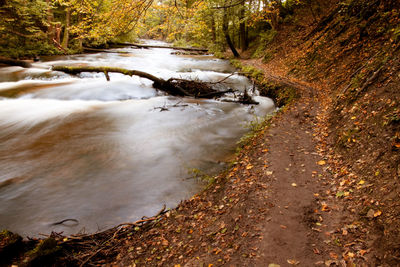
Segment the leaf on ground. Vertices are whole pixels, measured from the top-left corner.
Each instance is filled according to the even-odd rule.
[[[365,184],[365,181],[364,180],[360,180],[358,184],[361,185]]]
[[[336,253],[332,252],[329,253],[329,254],[332,259],[337,259],[338,257],[338,255]]]
[[[281,267],[279,266],[281,265],[272,263],[267,266],[269,267]]]
[[[292,265],[298,265],[300,262],[294,259],[288,259],[287,262]]]
[[[271,171],[266,171],[266,175],[269,176],[270,176],[274,173]]]
[[[373,217],[377,217],[381,215],[382,213],[382,211],[378,210],[379,211],[374,212]]]
[[[333,264],[337,264],[337,261],[329,260],[327,260],[323,263],[325,263],[325,266],[331,266]]]
[[[326,164],[326,161],[325,160],[321,160],[316,163],[321,166]]]
[[[339,198],[344,196],[344,192],[343,191],[339,191],[335,194],[337,195],[335,196]]]
[[[247,170],[249,170],[253,168],[253,165],[252,164],[248,164],[246,167]]]
[[[355,254],[352,252],[348,252],[347,256],[351,258],[354,258]]]
[[[322,206],[321,210],[327,212],[331,210],[329,206],[326,204],[322,204]]]
[[[297,187],[297,184],[295,183],[290,184],[294,187]]]
[[[168,246],[169,244],[168,240],[164,239],[163,239],[161,243],[163,246]]]

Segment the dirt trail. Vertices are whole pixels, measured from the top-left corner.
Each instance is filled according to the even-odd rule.
[[[296,265],[303,266],[312,266],[316,264],[325,264],[325,261],[334,260],[338,252],[326,244],[330,242],[329,233],[334,230],[340,216],[337,211],[331,211],[332,201],[322,203],[327,182],[330,178],[323,167],[324,162],[316,150],[316,142],[313,137],[318,111],[317,103],[306,96],[279,117],[275,118],[264,140],[268,148],[268,152],[265,157],[269,167],[262,179],[268,182],[269,186],[268,193],[273,205],[262,225],[263,233],[263,240],[260,244],[260,258],[255,262],[255,266],[267,266],[272,263],[284,266]]]

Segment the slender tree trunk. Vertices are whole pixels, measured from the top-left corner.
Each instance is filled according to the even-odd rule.
[[[54,24],[53,26],[54,17],[52,8],[50,0],[46,0],[47,6],[48,6],[47,13],[47,22],[49,25],[47,31],[49,42],[52,43],[56,36],[55,29]]]
[[[315,24],[317,21],[317,19],[313,8],[312,1],[308,0],[307,3],[308,5],[313,18]]]
[[[240,57],[240,56],[235,47],[232,41],[229,33],[228,16],[228,8],[224,8],[223,17],[223,21],[222,26],[226,41],[232,52],[235,57]],[[227,1],[225,1],[225,6],[227,6]]]
[[[64,32],[62,43],[62,47],[65,49],[69,48],[68,47],[69,37],[70,17],[71,15],[70,8],[71,7],[67,7],[66,12],[66,16]]]
[[[212,40],[215,45],[216,42],[216,27],[214,15],[213,13],[211,16],[211,26],[212,36]]]
[[[247,50],[247,36],[246,31],[245,12],[245,1],[243,1],[242,4],[239,17],[240,21],[239,26],[239,31],[240,47],[242,50],[243,51]]]

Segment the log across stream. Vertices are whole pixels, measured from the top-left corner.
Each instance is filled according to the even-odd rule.
[[[148,73],[142,71],[111,67],[94,67],[88,66],[84,67],[64,66],[56,66],[51,69],[55,71],[60,71],[71,74],[77,74],[85,72],[103,72],[108,82],[110,79],[109,72],[119,73],[130,76],[137,76],[151,80],[153,83],[153,87],[174,96],[182,96],[200,98],[214,98],[222,96],[227,93],[231,93],[235,92],[230,87],[225,90],[217,90],[212,88],[212,85],[219,84],[226,80],[229,76],[218,82],[210,83],[193,80],[172,78],[165,80]],[[236,102],[244,104],[258,104],[258,102],[254,101],[249,94],[248,94],[246,89],[241,96]]]
[[[216,59],[210,56],[172,56],[173,50],[160,48],[138,49],[125,48],[111,51],[124,51],[128,53],[107,53],[103,52],[69,56],[45,57],[39,62],[33,62],[31,68],[16,66],[0,68],[0,188],[0,226],[23,235],[36,236],[40,233],[61,232],[72,234],[79,232],[93,232],[155,214],[165,205],[169,208],[199,191],[205,185],[192,174],[203,172],[210,174],[224,168],[224,163],[234,151],[237,141],[249,130],[245,127],[249,122],[274,110],[273,101],[253,92],[253,85],[247,78],[237,74],[230,75],[236,71],[227,61]],[[75,74],[51,70],[52,66],[87,67],[105,66],[130,70],[139,70],[165,81],[174,78],[176,82],[189,80],[208,84],[215,90],[224,91],[230,88],[236,92],[224,94],[217,99],[176,96],[155,88],[153,80],[137,76],[131,76],[116,72],[108,72],[110,81],[106,81],[104,73],[86,72]],[[222,100],[236,100],[246,90],[260,105],[246,105]]]

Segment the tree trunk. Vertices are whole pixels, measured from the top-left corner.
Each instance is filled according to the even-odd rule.
[[[62,46],[65,50],[66,49],[68,48],[69,36],[70,18],[71,15],[70,8],[71,7],[67,7],[66,11],[66,15],[65,24],[64,33],[62,42]]]
[[[211,16],[211,26],[212,36],[212,40],[215,45],[216,42],[216,27],[214,15],[213,13]]]
[[[55,28],[53,24],[54,18],[53,12],[50,0],[46,0],[47,6],[47,22],[49,25],[47,31],[47,35],[50,43],[53,43],[56,36]]]
[[[229,24],[228,17],[228,8],[224,8],[223,17],[223,21],[222,26],[223,32],[225,36],[226,41],[232,52],[234,56],[238,58],[240,56],[235,47],[231,39],[229,32],[229,27],[228,22]],[[226,0],[225,3],[226,6],[228,4]]]
[[[241,7],[239,19],[240,19],[239,30],[240,47],[242,50],[243,51],[247,50],[248,46],[247,33],[246,29],[245,14],[245,1],[242,2],[242,7]]]

